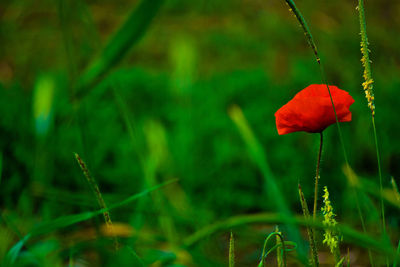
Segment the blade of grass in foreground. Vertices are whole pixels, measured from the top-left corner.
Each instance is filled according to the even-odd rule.
[[[361,179],[355,174],[351,168],[343,167],[342,170],[351,185],[355,188],[357,193],[362,194],[368,194],[377,198],[380,199],[382,198],[387,204],[389,204],[398,209],[400,209],[400,196],[396,188],[389,189],[385,189],[381,192],[378,185],[375,183],[366,179]],[[372,204],[367,207],[371,212],[378,212],[375,207]],[[360,196],[363,197],[363,195]]]
[[[78,99],[83,94],[82,89],[92,86],[100,80],[101,76],[105,74],[125,56],[132,46],[138,42],[148,29],[151,22],[157,13],[164,0],[142,0],[129,16],[125,23],[121,27],[114,36],[108,43],[100,54],[87,68],[81,77],[78,83]]]
[[[252,131],[242,111],[238,106],[234,105],[228,111],[230,117],[237,127],[248,148],[251,157],[260,170],[264,178],[263,193],[266,195],[271,194],[273,200],[279,212],[289,217],[292,216],[291,212],[287,205],[286,201],[276,183],[276,179],[272,173],[267,162],[266,156],[261,145]],[[299,256],[303,257],[302,261],[305,260],[305,249],[298,230],[295,226],[288,223],[288,232],[291,237],[299,246]]]
[[[22,248],[29,239],[45,234],[49,233],[56,230],[81,222],[85,221],[98,215],[100,215],[107,211],[117,208],[130,203],[148,194],[153,191],[177,181],[177,179],[173,179],[150,188],[132,196],[122,201],[109,206],[108,208],[90,212],[85,212],[77,214],[69,215],[60,217],[54,220],[42,223],[38,225],[26,235],[9,250],[5,257],[3,261],[3,266],[12,266],[15,262]]]
[[[316,58],[316,60],[319,66],[322,83],[326,84],[328,92],[329,92],[330,98],[335,116],[336,123],[339,135],[340,142],[342,147],[344,158],[346,166],[350,167],[345,146],[344,141],[343,135],[341,129],[338,119],[333,99],[327,81],[322,63],[319,55],[317,49],[315,42],[313,38],[310,30],[305,20],[300,11],[296,6],[293,0],[284,0],[289,5],[290,9],[293,13],[301,26],[306,37],[306,39]],[[365,221],[362,212],[359,202],[358,196],[353,188],[356,198],[356,204],[358,212],[364,233],[366,233]],[[374,266],[372,255],[370,251],[368,250],[369,257],[371,266]]]
[[[391,245],[384,240],[381,240],[358,231],[344,224],[341,224],[334,227],[325,225],[319,220],[315,221],[312,219],[307,220],[300,217],[301,216],[292,217],[288,217],[280,213],[279,214],[269,213],[260,213],[262,214],[245,215],[235,216],[227,219],[207,226],[199,230],[184,240],[183,245],[189,247],[203,239],[219,231],[225,231],[225,230],[244,225],[263,223],[275,224],[278,223],[285,223],[294,225],[307,226],[322,230],[327,229],[331,229],[340,232],[343,237],[343,242],[355,244],[361,247],[372,249],[390,257],[395,258],[396,256],[396,252]]]

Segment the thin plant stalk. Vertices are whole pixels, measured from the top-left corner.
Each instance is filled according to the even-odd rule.
[[[234,244],[234,237],[232,231],[230,235],[229,248],[229,267],[234,267],[235,265],[235,261]]]
[[[281,247],[282,248],[280,252],[281,253],[282,253],[281,259],[282,258],[283,267],[286,267],[286,254],[285,243],[283,237],[280,233],[275,231],[268,235],[268,236],[265,240],[261,257],[261,260],[258,266],[258,267],[262,267],[264,266],[265,258],[269,253],[271,251],[275,248]],[[273,236],[275,236],[280,239],[280,243],[275,246],[271,250],[267,252],[266,250],[268,242]]]
[[[94,193],[100,208],[105,210],[103,213],[104,219],[107,227],[110,231],[111,233],[114,237],[114,242],[115,250],[118,250],[119,246],[118,240],[114,234],[114,230],[109,211],[108,212],[107,207],[103,198],[100,190],[95,180],[91,175],[88,169],[86,164],[80,157],[77,153],[75,153],[75,157],[85,177]]]
[[[281,237],[277,235],[276,237],[277,253],[277,263],[278,267],[284,267],[286,260],[287,259],[284,259],[285,256],[283,244],[281,240]],[[275,232],[282,234],[279,230],[278,226],[276,226]]]
[[[362,56],[361,61],[364,69],[363,74],[364,81],[362,84],[369,107],[371,111],[371,117],[373,129],[374,139],[376,151],[376,155],[378,168],[379,181],[380,195],[383,196],[383,189],[381,163],[377,134],[375,120],[375,101],[373,91],[373,82],[371,68],[371,61],[369,55],[369,50],[368,45],[369,45],[366,28],[366,20],[364,6],[364,0],[358,0],[359,21],[360,25],[361,44],[361,50]],[[380,198],[381,214],[381,222],[382,234],[386,236],[386,232],[385,211],[383,197]],[[388,258],[386,261],[386,265],[389,266]]]
[[[371,65],[370,57],[369,56],[368,39],[366,31],[366,21],[364,7],[364,0],[358,0],[358,6],[360,27],[361,43],[361,49],[362,57],[361,61],[364,68],[363,76],[365,80],[362,85],[368,102],[368,106],[371,111],[371,115],[373,130],[376,152],[378,168],[379,179],[381,195],[383,191],[381,166],[379,148],[376,128],[375,119],[375,104],[373,90],[373,84],[374,82],[372,78]],[[386,234],[386,229],[385,216],[383,200],[381,197],[381,210],[382,232]]]
[[[350,251],[348,246],[347,251],[347,266],[350,267]]]
[[[317,247],[316,246],[314,229],[312,227],[308,226],[307,225],[307,230],[312,256],[311,258],[312,266],[317,267],[319,266],[318,253]],[[303,213],[304,217],[306,220],[310,219],[310,215],[305,197],[304,196],[300,183],[298,186],[299,191],[299,195]]]
[[[375,122],[375,117],[376,116],[372,115],[372,121],[374,136],[376,150],[376,154],[378,167],[379,180],[380,192],[381,196],[383,196],[383,192],[382,175],[381,164],[379,148],[377,136],[377,134]],[[386,226],[385,217],[384,204],[383,197],[380,198],[381,212],[382,230],[383,234],[386,234]]]
[[[315,180],[314,197],[313,216],[314,221],[316,218],[317,209],[318,195],[318,182],[320,178],[320,164],[322,151],[323,143],[323,134],[324,133],[320,132],[320,142],[318,154],[317,163]]]

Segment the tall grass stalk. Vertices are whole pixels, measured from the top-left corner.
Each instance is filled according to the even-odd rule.
[[[91,175],[86,165],[86,164],[80,157],[77,153],[74,153],[75,157],[85,177],[94,193],[95,196],[100,207],[100,208],[105,210],[103,213],[104,219],[107,227],[113,235],[114,232],[113,227],[109,211],[105,209],[107,209],[107,207],[103,198],[100,190],[95,180]],[[118,250],[119,246],[118,240],[117,239],[115,235],[114,236],[114,245],[116,250]]]
[[[338,119],[337,114],[331,92],[329,88],[322,63],[315,43],[310,30],[305,20],[300,11],[296,6],[293,0],[285,0],[288,5],[289,5],[290,9],[294,14],[296,18],[300,24],[306,37],[306,39],[316,58],[317,64],[318,62],[322,83],[326,84],[329,94],[335,116],[336,124],[338,129],[340,142],[341,142],[343,153],[347,168],[351,168],[350,167],[345,147],[344,140],[340,125]],[[360,204],[358,199],[358,195],[355,193],[356,199],[356,203],[358,212],[364,233],[366,233],[365,223]],[[368,252],[371,266],[374,266],[372,255],[369,249]]]
[[[358,6],[360,27],[361,43],[360,42],[362,56],[361,61],[364,68],[363,76],[365,81],[362,84],[367,99],[368,105],[371,111],[371,115],[373,130],[376,152],[378,168],[379,180],[381,195],[383,191],[382,178],[381,164],[377,134],[375,120],[375,100],[373,92],[373,82],[371,68],[371,61],[369,55],[370,51],[368,47],[369,44],[366,29],[366,22],[364,6],[364,0],[358,0]],[[382,233],[386,233],[386,228],[384,206],[383,199],[381,198]]]
[[[318,252],[315,240],[315,233],[313,228],[308,226],[307,227],[307,231],[312,255],[311,260],[313,266],[319,266],[318,253]],[[299,183],[298,187],[300,200],[303,213],[305,220],[310,219],[310,214],[308,208],[308,206],[301,187]]]
[[[361,61],[364,69],[363,74],[364,81],[362,84],[369,107],[371,111],[371,115],[376,153],[378,169],[380,192],[381,196],[383,196],[383,187],[382,176],[381,163],[377,133],[375,119],[375,102],[373,90],[373,82],[371,68],[371,61],[369,55],[370,49],[369,51],[368,45],[369,45],[366,28],[366,22],[364,6],[364,0],[358,0],[358,6],[360,29],[361,41],[360,43],[362,56]],[[386,235],[385,209],[384,206],[383,197],[380,198],[381,214],[381,222],[382,234]],[[389,264],[387,259],[387,261],[387,267]]]
[[[380,154],[379,150],[379,146],[375,121],[375,117],[373,114],[371,118],[372,119],[373,131],[374,135],[374,139],[376,151],[377,162],[378,168],[379,182],[380,192],[382,196],[383,194],[383,188],[381,164]],[[386,228],[385,215],[385,211],[383,199],[382,197],[380,198],[381,212],[382,230],[383,234],[386,234]]]
[[[232,232],[230,233],[229,250],[229,267],[234,267],[235,265],[235,260],[234,243],[234,237]]]

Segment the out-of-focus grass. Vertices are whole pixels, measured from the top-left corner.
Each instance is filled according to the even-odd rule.
[[[0,190],[1,224],[0,258],[25,235],[42,222],[94,209],[95,203],[71,154],[75,150],[84,156],[98,182],[107,203],[115,203],[152,185],[177,177],[179,182],[114,211],[112,221],[125,223],[135,229],[132,235],[120,241],[134,248],[145,263],[179,264],[189,266],[227,266],[228,228],[200,240],[196,245],[186,249],[180,247],[190,235],[216,221],[229,220],[230,216],[277,210],[261,189],[265,181],[258,167],[254,165],[246,147],[226,111],[233,103],[241,107],[263,150],[268,151],[268,164],[288,207],[293,213],[302,213],[297,194],[297,184],[300,179],[306,197],[310,198],[313,186],[314,166],[317,141],[312,135],[300,133],[279,137],[276,132],[273,113],[297,92],[312,83],[320,83],[318,69],[296,23],[281,1],[192,1],[170,0],[147,3],[149,9],[141,13],[135,27],[126,27],[121,36],[121,25],[128,20],[131,10],[140,5],[138,1],[60,1],[56,3],[43,0],[34,2],[5,0],[0,5],[0,150],[3,154]],[[349,91],[356,101],[352,107],[353,121],[342,126],[351,165],[363,181],[356,187],[373,198],[362,202],[362,209],[367,209],[368,234],[375,236],[380,215],[374,210],[381,194],[377,191],[375,151],[368,110],[361,90],[362,72],[359,60],[359,27],[354,2],[305,1],[299,3],[317,42],[329,82]],[[399,16],[400,4],[395,1],[376,2],[367,4],[368,33],[374,66],[378,126],[380,137],[384,187],[389,188],[389,177],[399,178],[400,143],[397,137],[400,127],[393,115],[399,113],[397,93],[400,82],[398,71],[400,61]],[[73,263],[96,266],[130,262],[136,259],[127,248],[116,255],[109,251],[110,240],[100,237],[75,243],[66,243],[67,236],[101,226],[101,218],[97,217],[30,240],[22,249],[17,261],[22,267],[34,260],[43,265],[60,266],[71,258]],[[339,221],[358,229],[353,194],[340,167],[343,163],[336,129],[331,127],[326,130],[321,185],[328,185]],[[234,228],[236,266],[258,264],[264,237],[274,229],[272,220]],[[393,204],[386,207],[388,233],[393,244],[398,243],[398,205],[392,192],[384,190],[384,199]],[[72,101],[81,81],[88,88],[79,92],[80,102]],[[113,42],[118,51],[102,59]],[[359,264],[366,264],[363,257],[351,258]],[[94,63],[103,67],[92,72]],[[359,251],[356,245],[351,245],[350,251]]]

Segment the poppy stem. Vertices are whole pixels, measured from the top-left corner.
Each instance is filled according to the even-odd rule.
[[[318,192],[318,182],[320,177],[319,173],[320,167],[320,163],[322,151],[323,143],[323,134],[324,133],[320,132],[320,143],[318,155],[316,171],[315,181],[314,200],[313,218],[315,221],[316,217],[317,208]]]

